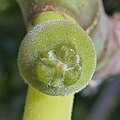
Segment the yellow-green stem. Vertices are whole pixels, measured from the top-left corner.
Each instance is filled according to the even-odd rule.
[[[26,103],[24,114],[24,116],[23,120],[70,120],[71,118],[72,107],[74,95],[64,96],[50,96],[42,93],[38,91],[37,91],[31,87],[29,87],[28,92]]]

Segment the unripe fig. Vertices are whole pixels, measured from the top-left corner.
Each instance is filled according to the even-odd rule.
[[[92,42],[89,37],[84,31],[84,30],[75,23],[72,22],[67,20],[48,20],[46,21],[41,23],[36,26],[30,31],[28,33],[25,37],[20,47],[18,58],[18,63],[21,74],[25,81],[27,83],[34,88],[44,93],[55,96],[62,96],[75,93],[79,91],[85,87],[88,83],[92,76],[94,72],[96,60],[95,51]]]

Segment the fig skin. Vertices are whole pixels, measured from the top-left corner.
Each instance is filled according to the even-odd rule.
[[[23,40],[19,50],[18,59],[18,64],[20,72],[22,76],[26,83],[27,83],[34,88],[46,94],[54,96],[63,96],[76,93],[77,92],[83,89],[88,83],[90,79],[91,79],[95,69],[96,63],[96,56],[94,48],[94,46],[91,40],[84,30],[78,25],[74,22],[70,21],[66,19],[60,19],[62,20],[55,19],[57,20],[47,20],[38,24],[31,30],[28,33]],[[71,80],[69,81],[68,80],[62,81],[59,77],[60,75],[58,70],[58,74],[54,73],[53,82],[46,82],[47,80],[40,78],[47,78],[43,76],[46,74],[41,74],[44,75],[40,77],[41,73],[40,67],[41,69],[42,65],[38,63],[41,63],[41,58],[47,58],[46,56],[51,50],[55,51],[59,51],[58,54],[57,58],[61,58],[64,56],[61,56],[59,48],[61,47],[59,46],[65,46],[70,49],[73,49],[80,58],[79,64],[80,68],[80,70],[78,70],[78,74],[80,74],[79,78],[75,76],[70,78],[67,74],[67,78]],[[48,74],[50,66],[46,64],[46,68],[49,68],[48,69]],[[54,80],[54,77],[55,77],[58,76],[56,80]],[[75,62],[71,58],[72,63]],[[68,65],[68,61],[64,64]],[[56,66],[52,68],[55,70]],[[78,78],[77,79],[73,80],[74,78]],[[45,69],[46,71],[47,73],[47,69]],[[75,68],[73,71],[74,72]]]

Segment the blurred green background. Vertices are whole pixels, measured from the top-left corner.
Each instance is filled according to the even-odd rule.
[[[25,35],[26,33],[24,22],[20,9],[17,3],[13,0],[0,0],[0,120],[22,120],[23,112],[24,108],[27,89],[27,86],[22,79],[19,73],[17,63],[17,57],[18,51],[21,41]],[[99,96],[104,90],[105,87],[107,86],[108,82],[103,82],[102,84],[97,87],[93,88],[88,88],[80,93],[76,94],[75,99],[72,120],[86,120],[88,115]],[[111,15],[117,11],[120,11],[120,0],[104,0],[105,11],[106,11],[108,15]],[[117,102],[116,106],[111,110],[113,111],[109,113],[110,115],[107,120],[120,120],[120,102]]]

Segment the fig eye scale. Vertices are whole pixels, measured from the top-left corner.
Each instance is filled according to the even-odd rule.
[[[78,26],[78,25],[68,21],[69,20],[49,20],[44,22],[43,22],[35,27],[27,34],[22,43],[20,47],[19,53],[18,60],[19,67],[21,74],[27,83],[36,89],[44,93],[55,96],[62,96],[78,92],[86,86],[91,78],[94,72],[96,59],[94,47],[90,39],[80,26]]]
[[[76,54],[75,50],[70,47],[68,46],[70,45],[61,45],[58,47],[54,48],[54,49],[44,53],[39,56],[41,57],[38,57],[38,63],[36,63],[36,72],[37,70],[36,76],[38,76],[38,80],[48,85],[48,86],[57,87],[65,87],[73,84],[79,80],[80,72],[80,68],[81,68],[79,63],[80,61],[79,55],[77,54]]]

